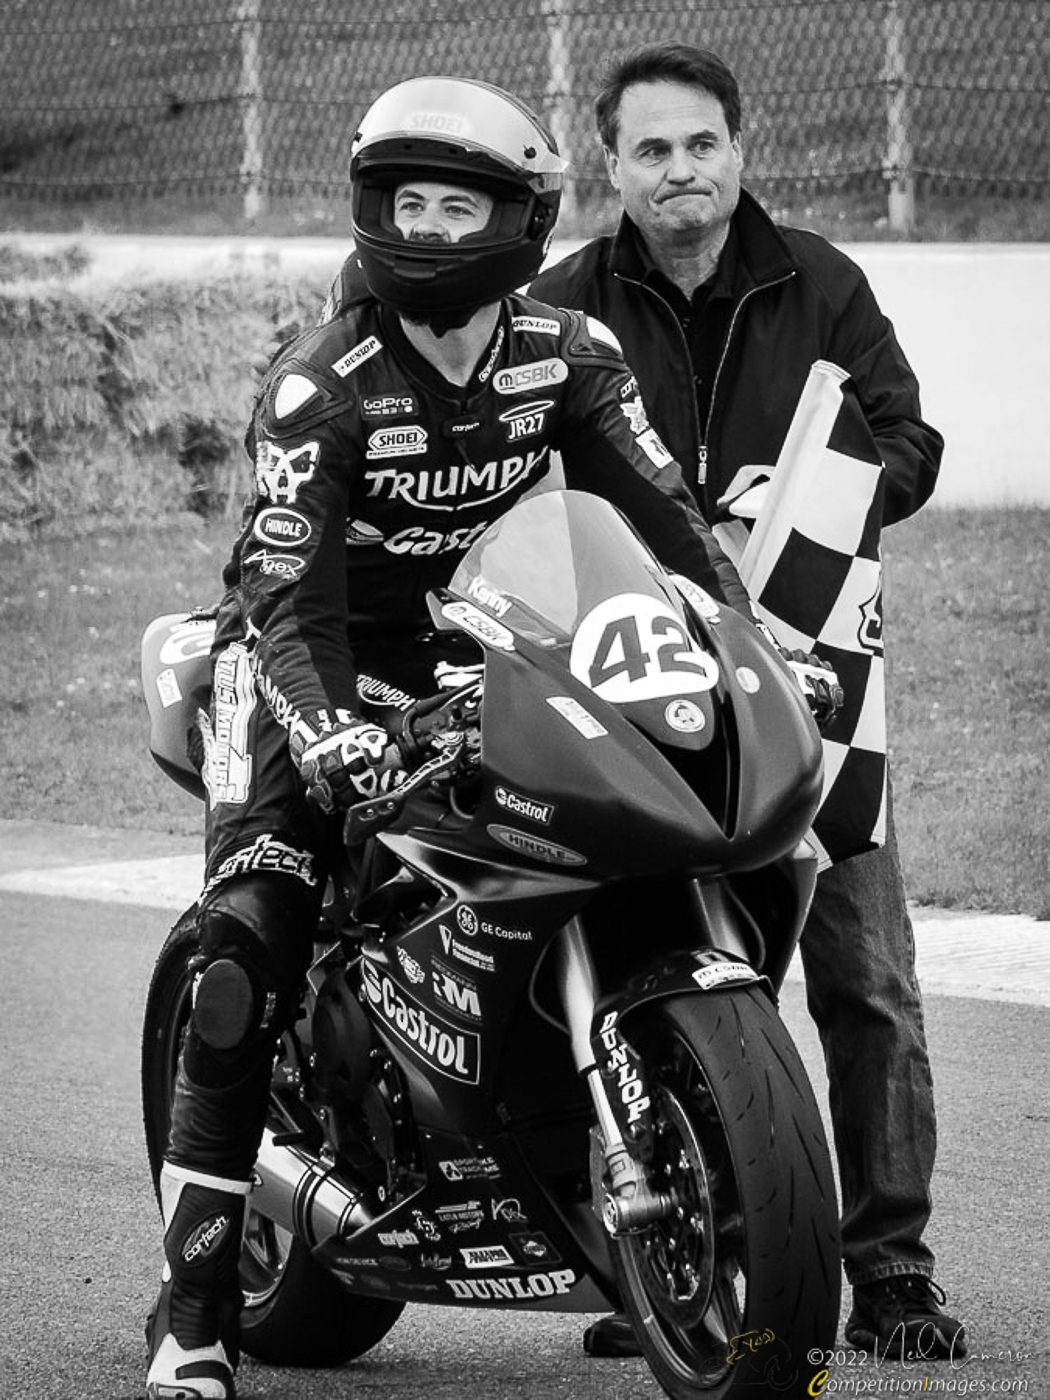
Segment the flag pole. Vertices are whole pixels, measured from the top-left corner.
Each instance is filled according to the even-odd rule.
[[[739,564],[740,575],[753,598],[760,594],[797,518],[797,504],[806,492],[812,473],[826,447],[841,404],[843,383],[849,378],[848,373],[830,362],[819,360],[812,365],[770,480],[769,487]]]

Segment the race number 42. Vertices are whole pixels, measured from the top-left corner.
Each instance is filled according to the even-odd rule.
[[[645,594],[623,594],[603,601],[584,618],[575,635],[569,664],[573,675],[606,701],[618,703],[701,692],[713,688],[719,676],[717,662],[695,642],[683,622],[664,602]]]

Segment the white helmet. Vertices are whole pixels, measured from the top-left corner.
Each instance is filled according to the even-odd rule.
[[[545,125],[526,105],[497,87],[475,80],[444,77],[420,77],[400,83],[375,100],[353,138],[350,171],[352,183],[352,224],[356,246],[369,288],[377,298],[405,312],[449,312],[494,301],[527,282],[539,271],[554,229],[566,165]],[[406,241],[393,223],[394,188],[408,178],[424,178],[484,190],[495,202],[486,228],[452,243]]]

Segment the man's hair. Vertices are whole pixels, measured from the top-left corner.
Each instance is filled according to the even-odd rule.
[[[613,65],[595,101],[595,117],[600,140],[607,149],[615,150],[618,136],[621,100],[626,89],[640,83],[669,81],[700,89],[714,97],[722,107],[730,137],[735,138],[740,132],[742,115],[739,87],[734,74],[722,59],[711,51],[676,41],[667,41],[637,48]]]

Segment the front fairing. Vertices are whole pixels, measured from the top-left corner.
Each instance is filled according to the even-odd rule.
[[[556,491],[521,502],[482,536],[457,569],[437,613],[475,634],[487,650],[482,756],[484,779],[473,831],[530,861],[568,866],[607,878],[675,870],[703,873],[755,867],[792,850],[808,829],[820,796],[820,744],[815,728],[789,671],[750,624],[692,589],[687,602],[613,506],[585,493]]]
[[[492,613],[515,634],[553,652],[578,681],[662,742],[689,748],[704,748],[713,736],[706,722],[714,719],[710,693],[717,677],[710,653],[691,635],[686,609],[664,573],[619,513],[606,502],[584,493],[558,491],[536,496],[498,521],[468,553],[449,586],[452,592]],[[705,720],[676,728],[665,721],[670,700],[687,698],[702,711]]]

